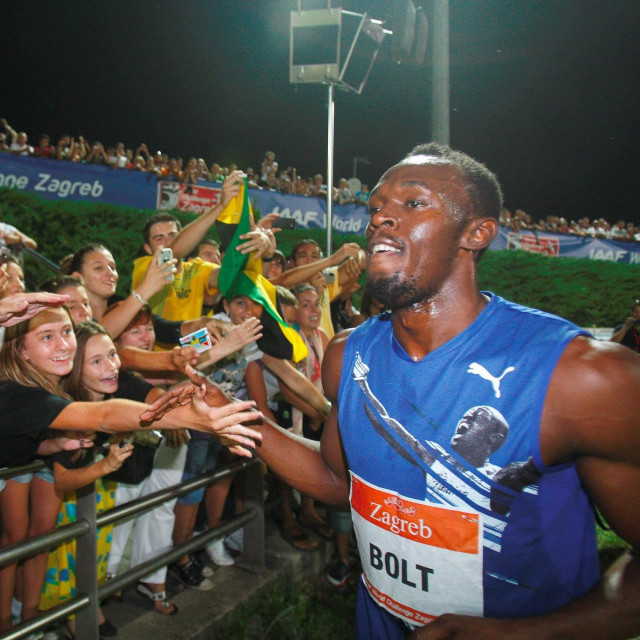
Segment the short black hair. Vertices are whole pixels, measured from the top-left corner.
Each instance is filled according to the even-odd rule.
[[[298,251],[301,246],[309,244],[317,247],[322,255],[322,250],[318,242],[312,238],[309,238],[298,241],[294,246],[291,251],[290,258],[295,261],[296,255]]]
[[[462,179],[469,200],[471,204],[471,210],[462,212],[466,222],[473,217],[489,217],[499,220],[500,212],[502,208],[503,198],[502,191],[496,176],[483,164],[463,152],[452,149],[448,146],[432,142],[418,145],[408,153],[404,160],[412,157],[421,155],[432,156],[456,167]]]
[[[149,244],[150,238],[150,230],[151,226],[157,223],[162,222],[174,222],[176,225],[179,232],[182,229],[180,221],[174,216],[168,213],[164,212],[160,212],[149,217],[143,229],[143,235],[145,244]]]

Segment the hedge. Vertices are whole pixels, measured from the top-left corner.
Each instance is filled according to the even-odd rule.
[[[480,286],[517,302],[563,316],[582,326],[612,326],[623,321],[633,300],[640,297],[640,266],[582,259],[555,258],[518,251],[490,251],[485,254],[478,267]],[[119,294],[125,294],[129,292],[132,260],[142,253],[142,229],[151,211],[113,205],[45,200],[37,195],[0,187],[0,220],[13,224],[38,242],[40,252],[54,262],[88,243],[101,242],[111,250],[120,269]],[[308,237],[314,238],[322,247],[326,247],[325,231],[294,230],[277,233],[279,247],[286,255],[297,241]],[[27,257],[25,263],[28,285],[32,288],[51,275],[46,268]],[[348,240],[364,245],[363,236],[335,234],[334,249]],[[184,225],[194,219],[195,215],[173,211]],[[210,237],[217,237],[213,230]]]

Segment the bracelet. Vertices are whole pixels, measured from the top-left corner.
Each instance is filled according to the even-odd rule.
[[[148,301],[144,300],[140,294],[135,290],[133,290],[131,295],[139,302],[143,305],[143,306],[148,304]]]

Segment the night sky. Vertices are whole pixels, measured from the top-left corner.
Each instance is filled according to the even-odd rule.
[[[293,0],[227,2],[179,0],[13,2],[3,4],[1,116],[36,142],[40,133],[81,135],[108,145],[121,141],[134,149],[141,141],[166,153],[258,168],[267,148],[275,152],[281,167],[295,166],[301,174],[326,173],[326,87],[289,84],[289,12],[298,6]],[[509,208],[522,208],[536,218],[555,213],[575,220],[583,215],[640,221],[640,161],[638,157],[640,113],[639,0],[451,0],[451,144],[485,162],[501,179]],[[358,177],[372,186],[386,167],[400,160],[413,145],[429,140],[430,76],[429,68],[413,69],[392,63],[390,41],[386,40],[362,96],[339,92],[336,100],[335,177],[351,177],[353,157],[369,158],[371,165],[358,164]],[[341,7],[386,19],[392,0],[343,0]],[[326,2],[307,0],[302,7],[326,7]]]

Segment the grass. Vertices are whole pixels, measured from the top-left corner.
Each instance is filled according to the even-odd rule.
[[[354,640],[354,617],[357,586],[359,574],[355,571],[351,578],[343,588],[337,589],[329,584],[322,575],[303,581],[295,582],[286,577],[281,578],[271,590],[261,595],[258,599],[235,610],[212,633],[209,640],[325,640],[329,637],[333,640]]]
[[[328,584],[323,576],[297,582],[285,577],[281,578],[269,592],[261,594],[257,601],[251,602],[235,610],[210,636],[210,640],[324,640],[352,640],[354,633],[354,617],[359,570],[355,570],[345,587],[337,589]],[[623,540],[610,530],[597,527],[598,545],[603,572],[627,547]]]

